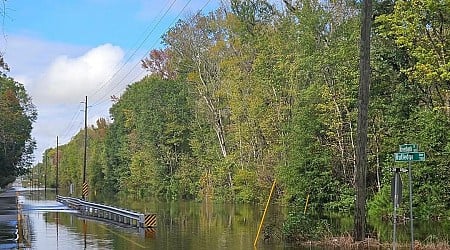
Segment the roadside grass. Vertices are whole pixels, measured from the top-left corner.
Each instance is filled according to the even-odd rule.
[[[330,237],[322,240],[312,241],[305,241],[300,244],[304,247],[319,247],[323,249],[384,249],[393,249],[393,242],[381,242],[375,238],[367,238],[363,241],[355,242],[352,237],[349,233],[346,234],[341,236],[335,237]],[[416,250],[450,250],[450,245],[448,240],[446,241],[441,241],[435,242],[427,241],[421,242],[419,241],[415,241],[414,248]],[[396,244],[397,249],[410,249],[410,242],[401,242]]]

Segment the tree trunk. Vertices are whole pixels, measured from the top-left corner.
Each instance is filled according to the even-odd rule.
[[[366,213],[366,182],[367,160],[367,150],[366,152],[367,143],[368,111],[370,84],[370,40],[372,16],[372,0],[364,0],[363,3],[361,22],[360,65],[359,96],[358,95],[359,105],[358,115],[357,138],[356,177],[355,187],[356,189],[356,196],[354,216],[354,234],[353,236],[355,241],[362,241],[365,237]]]

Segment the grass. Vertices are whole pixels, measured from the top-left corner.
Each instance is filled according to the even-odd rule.
[[[323,249],[383,249],[393,249],[393,243],[385,242],[381,242],[377,239],[373,238],[367,238],[363,241],[359,242],[354,241],[350,234],[347,234],[342,236],[336,237],[332,237],[328,238],[318,241],[308,241],[300,243],[304,247],[319,247]],[[414,250],[450,250],[450,246],[448,242],[423,242],[415,241]],[[401,243],[397,243],[397,249],[410,249],[410,242],[403,242]]]

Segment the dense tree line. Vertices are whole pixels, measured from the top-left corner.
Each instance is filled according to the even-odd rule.
[[[0,77],[0,173],[0,187],[4,187],[15,180],[17,176],[23,175],[27,172],[27,168],[32,166],[33,160],[33,151],[35,148],[35,142],[31,137],[32,123],[36,120],[37,114],[36,110],[23,85],[2,73]],[[4,65],[2,59],[0,64]]]
[[[271,183],[277,178],[277,198],[292,209],[292,217],[303,208],[309,195],[310,211],[333,211],[348,212],[354,209],[359,66],[360,1],[286,1],[286,6],[277,6],[263,0],[231,0],[230,4],[207,14],[198,13],[180,21],[163,36],[164,49],[152,51],[142,64],[150,75],[129,86],[123,95],[115,101],[111,109],[111,123],[103,119],[89,129],[88,176],[92,195],[96,192],[126,194],[141,198],[152,197],[175,199],[219,200],[245,202],[260,202],[267,196]],[[372,72],[368,127],[368,152],[367,183],[370,215],[378,217],[391,214],[390,194],[391,168],[402,163],[395,163],[393,157],[400,144],[417,143],[427,155],[426,162],[414,163],[413,182],[415,213],[418,217],[437,217],[449,214],[450,207],[450,140],[450,31],[450,7],[448,1],[435,0],[393,1],[374,1],[374,17],[371,59]],[[62,171],[67,171],[60,184],[75,183],[80,186],[83,145],[81,131],[70,143],[61,147]],[[46,153],[55,161],[55,148]]]

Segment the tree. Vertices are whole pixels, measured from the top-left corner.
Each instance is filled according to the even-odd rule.
[[[356,130],[358,73],[356,69],[358,64],[358,57],[357,50],[359,21],[356,7],[344,1],[308,1],[301,4],[289,6],[290,10],[294,16],[288,16],[284,19],[286,23],[277,27],[279,32],[284,33],[282,40],[285,44],[291,43],[283,58],[289,58],[283,71],[284,79],[292,81],[291,89],[289,87],[292,118],[283,122],[289,129],[285,132],[290,143],[286,144],[288,155],[288,165],[280,167],[283,173],[290,168],[297,168],[304,164],[301,158],[309,159],[310,155],[316,155],[321,158],[325,158],[326,154],[332,155],[329,158],[315,161],[315,164],[321,163],[320,169],[326,174],[322,175],[318,172],[310,172],[308,178],[304,178],[300,175],[285,190],[303,190],[300,185],[308,186],[309,181],[316,180],[319,184],[322,179],[330,178],[326,188],[334,196],[310,201],[313,207],[332,210],[349,211],[354,208],[355,158],[355,134]],[[309,110],[311,104],[305,101],[311,99],[311,89],[317,90],[317,103],[321,108],[314,109],[318,116],[316,126],[309,126],[307,121],[298,118],[298,116],[306,120],[308,116],[302,116],[300,110]],[[298,142],[310,137],[317,138],[318,147],[306,147],[309,151],[297,149]],[[286,192],[287,199],[293,198],[291,192]],[[283,26],[289,27],[292,29],[284,31]],[[274,40],[274,35],[269,39]]]
[[[102,190],[106,187],[105,180],[106,158],[106,148],[107,146],[105,142],[107,133],[110,125],[105,118],[101,118],[96,121],[96,126],[92,126],[88,131],[88,155],[87,178],[90,189],[94,195]]]
[[[154,49],[149,53],[149,57],[148,58],[144,58],[141,62],[141,66],[148,71],[151,75],[156,75],[164,79],[175,79],[176,77],[176,73],[172,70],[169,68],[169,64],[170,60],[167,50],[160,50]]]
[[[377,18],[377,22],[381,36],[387,38],[391,39],[399,51],[404,51],[409,63],[403,65],[400,69],[401,73],[407,77],[409,86],[420,98],[420,103],[430,108],[437,108],[445,110],[450,117],[450,75],[449,70],[450,52],[450,23],[448,17],[450,14],[450,5],[448,1],[438,0],[423,0],[405,1],[401,0],[396,2],[392,13],[381,15]]]
[[[114,104],[110,111],[113,119],[106,140],[108,144],[107,153],[108,160],[105,175],[106,184],[112,188],[141,197],[149,195],[175,198],[180,194],[176,183],[178,170],[182,166],[182,160],[189,157],[191,150],[189,145],[190,123],[192,119],[189,95],[185,84],[177,81],[162,79],[157,76],[148,76],[142,80],[129,86],[118,102]]]
[[[185,78],[192,87],[197,92],[200,103],[204,105],[207,117],[217,136],[218,144],[222,153],[223,157],[227,157],[228,151],[226,140],[226,124],[229,113],[228,108],[225,104],[227,99],[220,90],[222,85],[220,61],[226,51],[224,45],[221,41],[225,39],[223,31],[220,26],[216,26],[216,20],[222,18],[220,12],[216,14],[211,13],[209,16],[204,16],[199,13],[184,21],[180,21],[172,28],[167,32],[163,38],[164,43],[168,46],[167,50],[170,57],[174,59],[172,63],[175,70],[179,72],[180,76]]]
[[[364,0],[361,18],[361,32],[360,55],[360,76],[358,100],[358,117],[356,163],[356,180],[355,182],[356,194],[354,220],[354,237],[355,241],[362,241],[365,237],[366,213],[366,208],[367,190],[366,183],[367,161],[367,141],[368,119],[369,96],[370,82],[370,43],[372,14],[372,0]]]
[[[13,182],[17,176],[21,175],[27,172],[27,168],[30,167],[33,161],[33,152],[36,147],[36,142],[31,137],[32,123],[37,119],[37,111],[26,91],[23,85],[15,81],[5,74],[9,71],[9,67],[0,52],[0,145],[0,170],[3,174],[0,178],[0,187],[3,187],[9,183]],[[5,17],[6,4],[6,0],[1,1],[0,15]]]
[[[227,94],[224,90],[223,66],[220,62],[228,57],[232,50],[227,42],[228,34],[223,24],[226,13],[222,8],[205,16],[199,13],[185,20],[181,20],[163,36],[169,57],[173,59],[170,64],[170,68],[176,71],[179,78],[186,83],[191,93],[195,93],[193,101],[195,117],[193,129],[199,132],[192,133],[200,138],[192,138],[193,141],[209,139],[206,141],[218,149],[208,148],[205,152],[203,147],[195,148],[201,151],[204,158],[212,161],[202,164],[203,176],[207,181],[201,183],[208,184],[202,188],[210,193],[214,185],[221,191],[225,191],[219,196],[227,198],[233,188],[233,163],[229,156],[232,148],[229,136],[230,116],[230,109]],[[216,139],[212,141],[209,133],[213,133]],[[200,131],[209,134],[201,136]],[[206,152],[209,156],[203,155]]]
[[[32,103],[30,98],[27,94],[25,88],[21,84],[6,76],[0,76],[0,165],[0,170],[4,174],[0,180],[0,186],[2,187],[11,182],[18,176],[25,173],[27,168],[32,165],[33,159],[32,155],[35,148],[35,142],[31,137],[32,123],[36,120],[37,114],[35,107]]]

